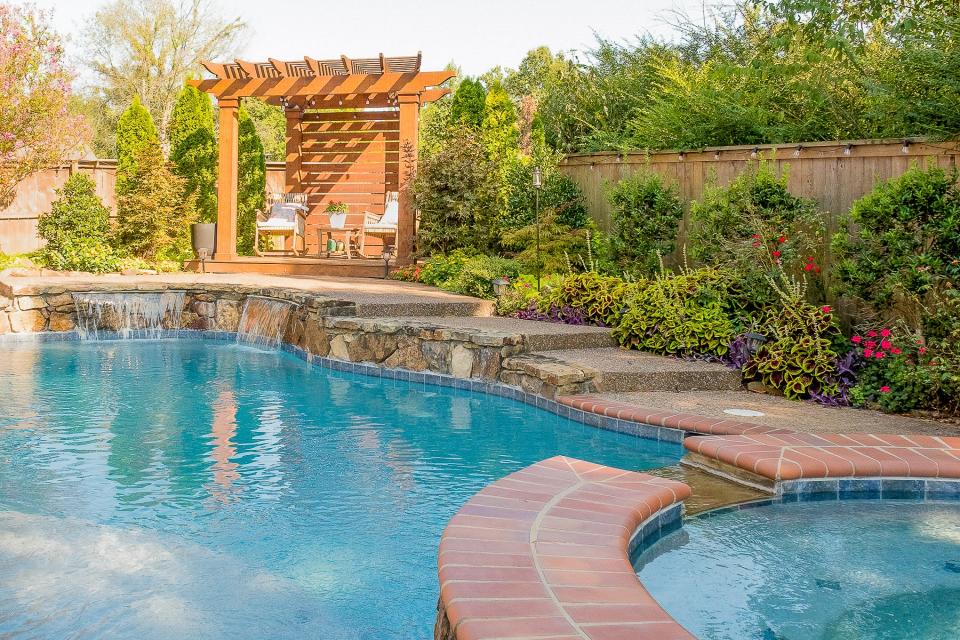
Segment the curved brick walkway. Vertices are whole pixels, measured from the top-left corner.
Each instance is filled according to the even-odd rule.
[[[443,534],[439,556],[442,610],[446,610],[446,637],[461,640],[527,639],[576,640],[689,640],[694,638],[657,605],[640,583],[629,560],[629,543],[642,525],[641,536],[655,533],[668,515],[680,515],[670,508],[690,495],[689,487],[681,483],[634,472],[624,471],[564,457],[555,457],[525,468],[483,489],[458,512]]]

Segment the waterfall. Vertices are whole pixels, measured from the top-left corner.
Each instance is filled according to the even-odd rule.
[[[270,346],[276,346],[281,342],[293,306],[291,302],[255,296],[248,296],[244,305],[237,332],[237,341]]]
[[[77,331],[82,339],[100,339],[99,331],[116,332],[122,338],[160,338],[164,329],[179,328],[184,302],[184,291],[168,291],[166,292],[77,292],[72,294],[77,310]]]

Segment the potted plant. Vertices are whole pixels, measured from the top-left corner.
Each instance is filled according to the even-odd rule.
[[[333,228],[340,229],[344,228],[349,207],[346,203],[339,201],[332,201],[326,207],[325,212],[329,214],[330,226]]]

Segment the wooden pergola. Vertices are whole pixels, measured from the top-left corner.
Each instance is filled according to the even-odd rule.
[[[415,211],[406,185],[416,166],[420,107],[445,95],[450,90],[436,87],[456,75],[451,71],[420,71],[421,56],[387,57],[382,54],[374,58],[305,59],[290,61],[271,59],[265,62],[236,61],[223,63],[205,62],[201,63],[215,78],[189,81],[192,85],[216,98],[219,108],[219,164],[217,232],[215,262],[236,260],[238,168],[238,111],[241,97],[256,97],[283,108],[286,116],[285,192],[308,193],[308,226],[317,224],[330,200],[344,201],[350,206],[350,216],[361,217],[364,211],[383,213],[385,192],[399,192],[399,215],[396,252],[399,263],[408,260],[412,254],[415,230]]]

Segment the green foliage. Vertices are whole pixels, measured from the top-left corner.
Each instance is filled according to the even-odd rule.
[[[534,275],[522,274],[520,276],[512,280],[511,285],[505,294],[497,299],[496,308],[497,315],[504,316],[509,316],[519,311],[528,309],[532,304],[536,305],[541,292],[559,286],[566,276],[556,274],[549,274],[541,277],[539,290],[537,286],[537,280]]]
[[[244,107],[253,123],[262,144],[267,161],[284,161],[286,157],[286,118],[281,107],[272,105],[258,98],[244,98]]]
[[[501,164],[510,161],[518,152],[519,138],[520,134],[515,106],[500,82],[494,82],[489,86],[485,100],[483,118],[481,128],[483,142],[492,161]]]
[[[246,110],[244,105],[238,111],[239,149],[238,182],[237,248],[239,255],[252,255],[257,213],[265,208],[266,173],[266,163],[263,145],[252,120]]]
[[[544,288],[538,303],[539,309],[544,312],[552,308],[562,308],[569,307],[582,312],[586,322],[600,326],[616,326],[627,304],[627,299],[634,286],[619,278],[600,275],[594,271],[587,272],[567,275],[558,283]]]
[[[161,259],[183,259],[190,253],[189,226],[197,217],[193,198],[185,192],[185,181],[173,173],[164,158],[159,143],[154,141],[140,148],[132,160],[133,171],[128,177],[126,191],[117,198],[117,225],[115,237],[120,246],[135,256],[148,260]]]
[[[586,227],[590,219],[584,195],[578,185],[566,175],[559,171],[559,157],[552,154],[545,154],[539,158],[543,185],[540,195],[541,216],[551,211],[557,223],[570,227],[579,228]],[[534,222],[536,193],[533,184],[533,176],[534,158],[520,157],[506,166],[507,198],[504,226],[509,229],[514,229],[527,226]]]
[[[855,338],[859,342],[857,353],[861,365],[856,386],[850,391],[855,405],[876,408],[889,412],[900,413],[926,409],[954,415],[960,414],[960,344],[960,332],[950,340],[927,342],[919,335],[904,327],[881,330],[886,336],[875,330]],[[877,352],[882,352],[884,357],[877,357]]]
[[[47,241],[42,251],[42,261],[53,269],[100,272],[116,270],[117,256],[108,243],[110,230],[109,211],[97,195],[95,182],[87,174],[75,173],[57,191],[57,199],[52,203],[50,211],[41,214],[38,221],[38,235]]]
[[[854,204],[848,222],[854,231],[838,233],[833,239],[833,249],[838,259],[836,271],[839,281],[838,292],[866,303],[874,312],[905,320],[915,332],[929,324],[935,333],[944,334],[941,325],[948,320],[940,316],[948,297],[955,296],[960,282],[960,192],[956,183],[958,176],[956,170],[948,173],[936,167],[925,170],[914,167],[900,177],[881,184]]]
[[[213,107],[208,95],[189,85],[184,85],[175,104],[169,128],[170,156],[176,174],[185,180],[185,194],[194,198],[200,220],[204,222],[215,222],[217,212],[217,199],[216,186],[218,162],[218,148],[214,130]]]
[[[462,251],[455,251],[448,255],[436,255],[429,258],[424,263],[403,269],[393,276],[396,280],[417,281],[446,290],[482,298],[493,298],[494,294],[492,280],[499,278],[515,279],[520,273],[520,265],[514,261],[494,256],[481,255],[469,255]]]
[[[648,275],[660,269],[661,256],[670,255],[675,249],[676,237],[683,214],[683,207],[675,187],[665,185],[660,177],[651,173],[641,172],[617,182],[607,194],[612,207],[613,231],[610,237],[611,258],[622,272],[634,275]]]
[[[663,273],[650,280],[640,281],[633,286],[625,303],[626,308],[613,330],[613,334],[623,347],[668,355],[688,356],[703,355],[721,356],[727,353],[729,344],[734,334],[734,326],[727,310],[729,303],[726,294],[726,276],[718,269],[704,268],[675,274]]]
[[[592,249],[590,242],[593,227],[575,228],[559,223],[556,214],[549,212],[541,219],[540,234],[540,273],[563,272],[573,270],[586,269],[590,261]],[[537,268],[537,255],[536,246],[537,228],[534,223],[525,227],[504,232],[502,244],[505,249],[515,252],[513,257],[521,263],[528,272],[535,272]]]
[[[420,226],[417,238],[418,250],[421,254],[448,253],[458,248],[468,248],[480,251],[492,251],[498,243],[500,234],[500,212],[498,208],[499,188],[497,168],[490,160],[477,132],[465,126],[460,126],[452,131],[456,143],[441,146],[435,153],[421,156],[417,173],[412,188],[417,208],[420,212]]]
[[[150,113],[141,103],[139,98],[135,96],[129,107],[123,112],[118,121],[116,134],[117,164],[115,190],[118,199],[123,196],[129,191],[134,176],[141,170],[136,164],[138,158],[144,149],[159,142],[157,131]]]
[[[714,186],[705,190],[702,199],[691,204],[689,240],[692,256],[698,263],[729,267],[738,274],[737,298],[741,307],[749,314],[767,305],[779,303],[779,295],[768,285],[781,269],[793,277],[805,277],[812,284],[811,297],[821,297],[819,273],[825,225],[823,215],[813,201],[794,196],[786,188],[786,177],[779,178],[768,164],[760,162],[741,174],[727,187]]]
[[[468,77],[462,80],[452,97],[450,119],[453,125],[463,125],[478,130],[482,127],[485,115],[486,91],[482,84],[478,80]]]

